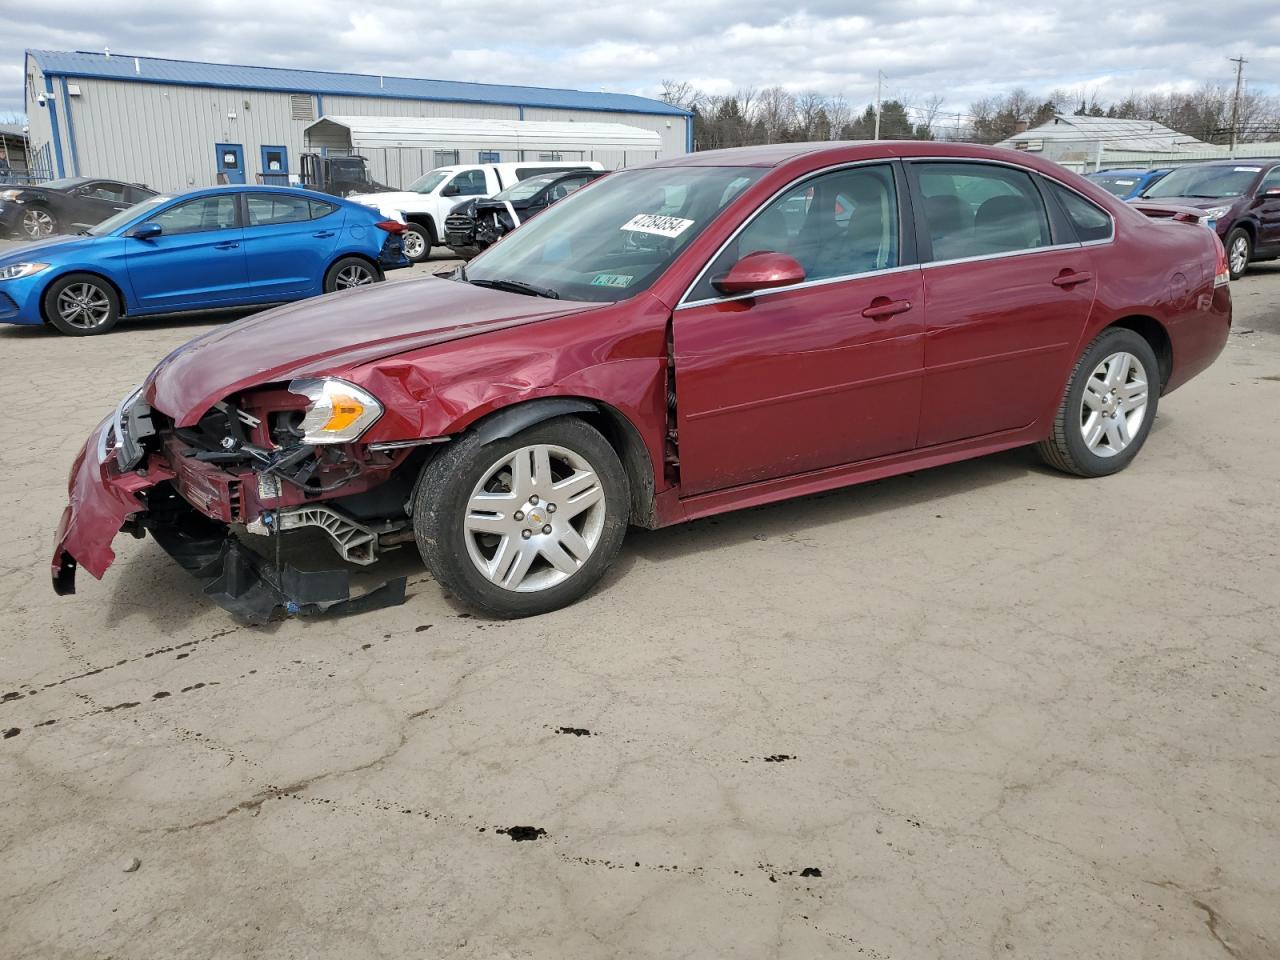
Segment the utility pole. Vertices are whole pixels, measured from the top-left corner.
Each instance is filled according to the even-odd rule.
[[[874,138],[877,142],[880,138],[881,110],[881,100],[882,82],[884,78],[883,71],[877,70],[877,87],[875,117]]]
[[[1230,158],[1234,159],[1238,141],[1238,127],[1242,87],[1243,67],[1248,61],[1242,57],[1229,58],[1230,61],[1235,63],[1237,67],[1237,75],[1232,110],[1230,146]]]

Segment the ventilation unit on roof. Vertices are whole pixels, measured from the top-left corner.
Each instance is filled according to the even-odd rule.
[[[309,121],[314,119],[314,104],[312,99],[309,95],[301,94],[295,94],[290,96],[291,117],[295,120]]]

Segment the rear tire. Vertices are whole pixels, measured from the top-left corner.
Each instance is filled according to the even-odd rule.
[[[92,274],[74,273],[59,278],[50,285],[43,297],[44,314],[50,325],[66,336],[89,336],[107,333],[116,325],[121,313],[120,301],[114,289],[105,280]]]
[[[343,258],[334,263],[326,273],[324,280],[324,292],[329,293],[341,290],[370,285],[383,279],[381,272],[367,260],[355,256]]]
[[[1123,470],[1141,450],[1156,415],[1160,390],[1159,363],[1152,348],[1142,336],[1127,328],[1112,327],[1105,330],[1088,345],[1075,366],[1054,420],[1052,434],[1035,446],[1044,462],[1060,471],[1086,477],[1102,477]]]
[[[538,423],[510,437],[482,444],[475,433],[464,434],[424,467],[415,498],[413,516],[415,538],[424,561],[442,587],[473,608],[499,618],[517,618],[546,613],[577,601],[599,581],[618,553],[627,528],[630,506],[629,481],[614,449],[596,429],[578,418],[566,416]]]
[[[415,264],[427,261],[430,257],[432,250],[432,240],[429,230],[416,223],[408,223],[402,237],[402,242],[405,256],[410,262]]]
[[[1237,227],[1229,232],[1225,244],[1231,280],[1237,280],[1245,273],[1252,258],[1253,250],[1253,242],[1250,233],[1242,227]]]

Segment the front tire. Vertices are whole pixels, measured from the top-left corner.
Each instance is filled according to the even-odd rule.
[[[358,257],[345,257],[334,263],[326,273],[324,280],[324,292],[329,293],[369,285],[381,281],[383,277],[376,267],[368,261]]]
[[[1094,339],[1077,362],[1054,420],[1052,435],[1037,445],[1037,451],[1046,464],[1081,477],[1101,477],[1121,471],[1134,459],[1147,437],[1156,414],[1160,389],[1159,363],[1150,345],[1142,336],[1127,328],[1111,327]]]
[[[1253,242],[1250,233],[1242,227],[1237,227],[1229,232],[1225,244],[1231,280],[1237,280],[1245,273],[1252,258],[1253,250]]]
[[[460,438],[424,468],[413,507],[414,534],[423,559],[440,585],[471,607],[500,618],[517,618],[549,612],[577,601],[598,582],[616,556],[626,532],[630,500],[628,479],[615,451],[596,429],[576,417],[559,417],[535,425],[510,437],[483,444],[473,432]]]
[[[107,333],[116,325],[121,313],[120,301],[114,289],[99,277],[89,274],[70,274],[56,280],[47,290],[43,297],[44,314],[50,325],[66,336],[89,336]]]
[[[53,235],[58,231],[58,225],[57,220],[53,213],[44,207],[33,206],[24,211],[20,229],[21,235],[28,240],[40,240]]]
[[[432,238],[427,228],[415,223],[408,223],[402,237],[402,242],[404,254],[409,261],[415,264],[424,262],[428,260],[432,251]]]

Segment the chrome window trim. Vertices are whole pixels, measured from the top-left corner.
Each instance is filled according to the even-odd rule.
[[[716,250],[686,289],[674,309],[717,303],[729,302],[812,286],[879,274],[895,272],[918,267],[919,263],[880,270],[802,282],[797,284],[728,297],[716,297],[693,301],[688,299],[692,292],[702,281],[710,269],[727,247],[775,201],[799,184],[807,180],[848,169],[872,165],[889,166],[895,189],[895,195],[900,209],[902,200],[897,191],[898,184],[892,168],[893,163],[901,158],[889,157],[846,162],[800,175],[780,188],[757,207]],[[898,252],[901,256],[903,223],[898,223]]]
[[[787,286],[764,289],[754,292],[730,296],[709,298],[693,301],[681,301],[674,310],[724,303],[734,302],[746,299],[758,299],[777,294],[853,280],[899,273],[920,269],[922,265],[917,263],[884,269],[801,282]],[[701,277],[692,284],[697,285]],[[711,263],[717,258],[713,257]]]
[[[1054,176],[1015,162],[989,158],[973,158],[950,156],[924,156],[902,157],[897,156],[848,162],[804,174],[790,181],[765,200],[716,250],[683,293],[674,310],[762,297],[809,287],[917,269],[1022,256],[1055,250],[1064,250],[1112,244],[1116,238],[1116,223],[1114,214]],[[804,282],[798,284],[729,297],[715,297],[692,301],[688,298],[723,252],[769,205],[801,182],[825,174],[851,168],[876,164],[892,164],[896,162],[904,164],[935,162],[953,162],[1002,166],[1043,178],[1075,194],[1104,213],[1111,222],[1111,235],[1104,240],[1081,241],[951,260],[934,260],[861,273]],[[900,221],[898,233],[899,254],[902,246],[903,225]]]

